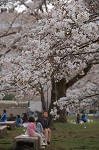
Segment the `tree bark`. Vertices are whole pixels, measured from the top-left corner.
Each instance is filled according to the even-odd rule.
[[[44,94],[43,88],[41,84],[40,83],[41,92],[40,90],[41,97],[42,107],[43,111],[46,111],[46,104]]]
[[[56,82],[55,81],[53,77],[52,79],[52,83],[51,98],[51,103],[49,109],[49,113],[52,107],[53,109],[53,103],[57,100],[58,100],[62,97],[66,97],[66,90],[71,86],[77,82],[77,81],[81,79],[85,76],[86,76],[88,72],[89,72],[92,67],[91,63],[90,65],[89,63],[85,69],[84,67],[84,75],[80,75],[79,73],[71,79],[66,83],[66,79],[61,79],[60,81]],[[59,114],[60,116],[59,121],[62,122],[67,122],[67,119],[65,114],[65,110],[59,110]]]
[[[89,63],[85,69],[84,67],[84,71],[83,69],[84,73],[85,74],[81,75],[79,73],[67,82],[65,86],[66,86],[66,90],[74,84],[79,80],[83,78],[83,77],[87,75],[87,74],[90,70],[92,67],[91,63],[90,65]]]
[[[49,109],[49,113],[52,107],[53,109],[53,104],[54,102],[62,97],[66,97],[66,88],[65,83],[66,85],[66,80],[64,79],[59,80],[61,81],[55,82],[55,80],[56,79],[52,78],[52,83],[51,98],[51,103]],[[60,116],[58,120],[61,122],[67,122],[67,119],[65,114],[65,110],[59,110],[58,112]]]

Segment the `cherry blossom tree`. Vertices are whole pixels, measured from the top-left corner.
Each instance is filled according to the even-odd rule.
[[[6,48],[6,53],[1,56],[1,60],[0,62],[2,66],[1,83],[1,90],[8,88],[17,90],[21,96],[24,96],[24,92],[27,93],[34,94],[42,89],[46,90],[46,83],[48,86],[52,86],[51,101],[50,109],[53,107],[53,102],[58,103],[62,100],[63,106],[61,107],[61,111],[66,104],[67,100],[70,104],[71,102],[67,99],[66,94],[66,90],[72,85],[87,74],[93,65],[99,63],[98,56],[99,58],[99,22],[98,11],[95,11],[94,8],[93,1],[91,1],[91,8],[89,1],[87,2],[83,0],[73,0],[69,1],[64,0],[60,1],[55,1],[54,6],[50,11],[40,14],[40,18],[38,20],[34,19],[30,23],[28,20],[26,24],[21,22],[21,28],[14,34],[7,35],[8,31],[10,30],[14,23],[16,19],[10,24],[10,28],[6,32],[1,34],[1,49]],[[4,68],[4,63],[6,63],[11,67],[8,70]],[[18,14],[16,18],[20,15]],[[98,1],[95,2],[98,3]]]

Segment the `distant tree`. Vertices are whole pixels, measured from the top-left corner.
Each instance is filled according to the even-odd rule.
[[[2,100],[16,100],[16,99],[14,94],[6,94],[3,98]]]

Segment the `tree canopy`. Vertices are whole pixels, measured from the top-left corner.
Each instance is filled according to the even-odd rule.
[[[34,16],[31,16],[34,18],[30,19],[29,18],[25,24],[20,15],[25,15],[25,11],[20,14],[15,15],[13,21],[8,23],[10,27],[1,32],[0,47],[1,49],[5,49],[5,53],[1,55],[0,61],[1,67],[1,79],[0,77],[1,85],[1,89],[2,93],[5,89],[15,90],[19,92],[21,96],[24,96],[24,92],[29,92],[33,94],[40,90],[40,86],[46,89],[46,84],[51,87],[51,81],[53,77],[56,83],[57,82],[64,78],[67,84],[71,79],[77,75],[81,75],[85,74],[84,69],[95,64],[99,64],[99,16],[98,12],[96,8],[96,4],[98,4],[98,0],[95,2],[91,1],[79,0],[71,0],[69,1],[63,0],[59,1],[55,1],[53,7],[50,11],[38,14],[39,18],[36,20]],[[11,30],[18,17],[19,20],[20,28],[16,31]],[[5,63],[11,67],[7,69],[4,65]]]

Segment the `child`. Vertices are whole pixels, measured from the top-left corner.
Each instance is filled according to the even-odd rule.
[[[38,133],[42,136],[43,142],[47,144],[46,138],[45,137],[43,133],[43,131],[44,133],[43,128],[41,123],[37,121],[36,124],[36,129],[37,133]]]
[[[39,137],[40,141],[40,147],[47,145],[43,142],[42,137],[39,133],[36,132],[36,127],[34,123],[35,121],[33,117],[30,117],[29,120],[27,127],[27,132],[29,136],[38,137]]]

